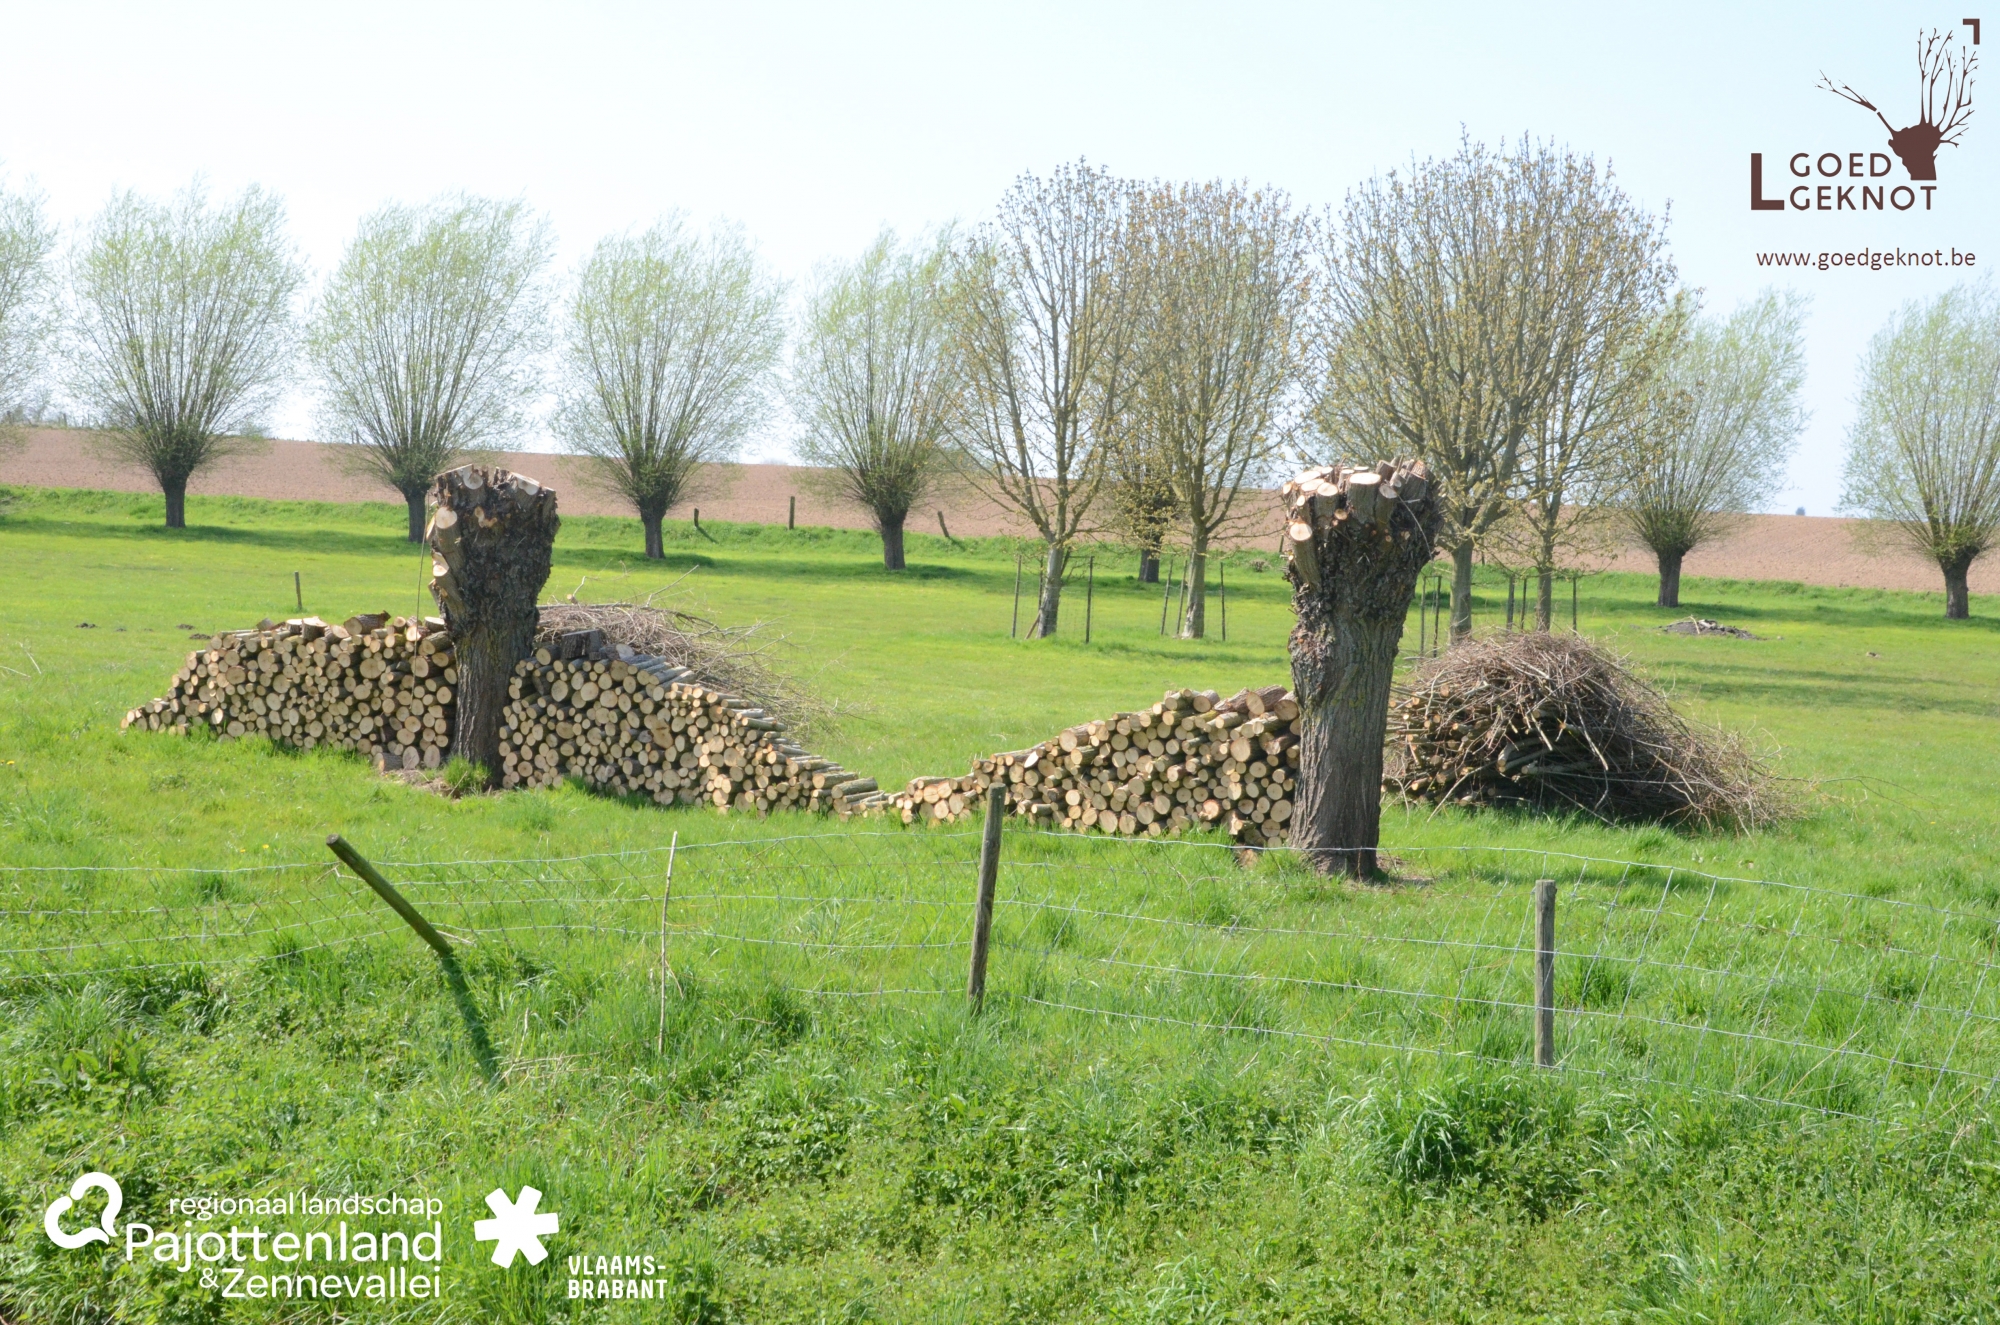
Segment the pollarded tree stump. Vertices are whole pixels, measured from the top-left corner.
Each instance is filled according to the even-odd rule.
[[[556,494],[530,478],[501,469],[466,466],[439,475],[432,493],[437,508],[427,534],[433,553],[432,592],[452,632],[459,676],[451,753],[481,764],[497,778],[499,726],[515,664],[531,653],[537,624],[537,600],[550,572],[553,539],[559,526]]]
[[[1286,551],[1297,622],[1289,643],[1295,691],[1300,708],[1299,782],[1292,821],[1292,844],[1325,873],[1341,869],[1358,878],[1374,875],[1379,837],[1383,752],[1394,660],[1419,572],[1433,558],[1441,517],[1422,461],[1396,461],[1365,470],[1321,468],[1303,473],[1284,487],[1289,512]]]

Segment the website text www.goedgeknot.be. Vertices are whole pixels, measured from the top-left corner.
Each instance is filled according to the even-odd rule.
[[[1853,267],[1873,271],[1918,267],[1956,267],[1969,268],[1975,265],[1975,253],[1953,249],[1915,250],[1877,250],[1802,252],[1756,252],[1758,266],[1813,268],[1822,271],[1838,267]]]

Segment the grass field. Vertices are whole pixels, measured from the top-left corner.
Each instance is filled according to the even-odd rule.
[[[534,1183],[565,1219],[553,1255],[655,1254],[678,1320],[1988,1320],[2000,1295],[1998,1160],[1979,1079],[2000,1070],[1987,972],[1999,910],[1995,614],[1949,624],[1931,597],[1691,580],[1683,609],[1754,629],[1764,641],[1668,636],[1642,577],[1585,580],[1580,628],[1627,654],[1699,719],[1756,731],[1796,790],[1798,818],[1747,838],[1391,808],[1384,837],[1416,884],[1366,892],[1315,882],[1275,857],[1246,870],[1218,848],[1010,838],[988,1015],[964,1014],[962,948],[975,838],[779,817],[762,823],[555,792],[446,800],[374,777],[355,758],[116,732],[123,709],[158,692],[199,631],[292,614],[295,570],[310,612],[417,609],[421,568],[393,508],[191,499],[188,531],[160,530],[156,498],[20,492],[0,520],[0,848],[9,951],[94,934],[110,945],[51,980],[16,950],[0,978],[0,1315],[35,1321],[291,1319],[279,1306],[223,1300],[187,1276],[52,1248],[38,1226],[53,1191],[90,1166],[120,1174],[131,1206],[164,1194],[294,1187],[424,1190],[458,1213],[448,1319],[660,1319],[661,1307],[569,1301],[558,1266],[497,1270],[465,1238],[485,1190]],[[814,745],[890,786],[1189,685],[1228,690],[1285,679],[1283,582],[1230,559],[1229,643],[1162,640],[1159,599],[1111,549],[1099,550],[1090,645],[1082,644],[1080,582],[1056,642],[1009,640],[1014,548],[911,536],[909,573],[888,576],[868,535],[754,526],[671,530],[665,569],[637,560],[633,522],[566,520],[549,592],[631,598],[675,580],[675,604],[734,624],[763,619],[787,636],[786,662],[842,709]],[[1564,878],[1564,930],[1596,956],[1564,967],[1566,1073],[1526,1071],[1518,953],[1528,881],[1545,869]],[[348,882],[327,878],[321,841],[336,829],[391,868],[448,927],[475,934],[456,1001],[429,956]],[[655,977],[660,847],[680,837],[668,988]],[[1653,865],[1649,870],[1544,861],[1541,851]],[[467,1020],[494,1046],[488,1083]]]

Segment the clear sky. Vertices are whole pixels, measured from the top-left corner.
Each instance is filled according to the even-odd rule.
[[[1961,249],[1997,266],[1995,164],[2000,154],[2000,71],[1974,83],[1978,113],[1962,145],[1941,150],[1933,210],[1860,214],[1750,211],[1748,154],[1765,153],[1768,195],[1794,183],[1784,165],[1794,152],[1882,152],[1886,133],[1870,114],[1813,87],[1822,70],[1870,95],[1898,127],[1917,119],[1916,34],[1933,26],[1969,38],[1977,3],[1935,4],[1407,5],[935,4],[89,4],[12,5],[0,97],[0,169],[39,184],[60,222],[81,223],[119,187],[164,195],[201,173],[218,192],[258,182],[284,195],[297,239],[319,273],[330,268],[359,217],[379,204],[461,190],[525,198],[552,219],[568,266],[601,234],[639,227],[668,210],[741,222],[780,272],[801,278],[822,258],[855,254],[884,223],[905,231],[985,217],[1015,175],[1083,156],[1134,177],[1242,178],[1287,189],[1303,206],[1335,205],[1356,181],[1474,138],[1549,137],[1611,161],[1625,187],[1650,207],[1671,209],[1671,240],[1682,278],[1720,310],[1769,283],[1811,294],[1809,428],[1778,508],[1833,509],[1859,354],[1897,305],[1964,279],[1964,269],[1774,271],[1756,266],[1758,249]],[[752,446],[755,458],[785,453],[782,424]],[[294,436],[308,428],[302,401],[273,423]]]

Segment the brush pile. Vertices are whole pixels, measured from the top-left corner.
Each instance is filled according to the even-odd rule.
[[[633,602],[543,604],[539,609],[536,644],[551,649],[562,637],[596,631],[606,648],[624,647],[660,659],[670,668],[681,669],[706,686],[738,696],[771,713],[781,715],[798,731],[825,717],[824,707],[809,690],[770,664],[771,651],[782,642],[756,623],[746,627],[725,626],[682,611],[654,607],[650,599]]]
[[[1533,631],[1468,641],[1420,667],[1407,694],[1391,707],[1386,787],[1414,800],[1463,805],[1522,805],[1545,811],[1580,810],[1602,820],[1749,829],[1780,814],[1762,764],[1731,735],[1696,731],[1657,693],[1607,654],[1580,639]]]
[[[886,807],[888,801],[875,782],[807,752],[786,738],[787,724],[750,700],[712,687],[696,671],[621,644],[609,644],[595,628],[556,637],[518,665],[501,723],[502,785],[544,787],[571,776],[614,794],[643,794],[662,804],[708,802],[720,808],[761,814],[784,808],[832,811],[844,816]]]
[[[261,624],[254,630],[218,633],[206,648],[190,654],[165,695],[128,712],[121,726],[186,733],[193,726],[206,726],[223,738],[260,735],[304,749],[324,745],[361,751],[386,768],[437,768],[450,744],[455,670],[451,636],[440,619],[366,614],[332,626],[314,616]]]
[[[892,801],[904,822],[952,822],[981,810],[987,787],[1004,782],[1009,812],[1056,826],[1130,836],[1174,835],[1190,828],[1219,827],[1240,843],[1253,846],[1281,840],[1292,811],[1297,778],[1297,701],[1281,686],[1221,698],[1213,691],[1172,690],[1150,708],[1072,727],[1032,748],[978,759],[965,777],[916,777]]]

